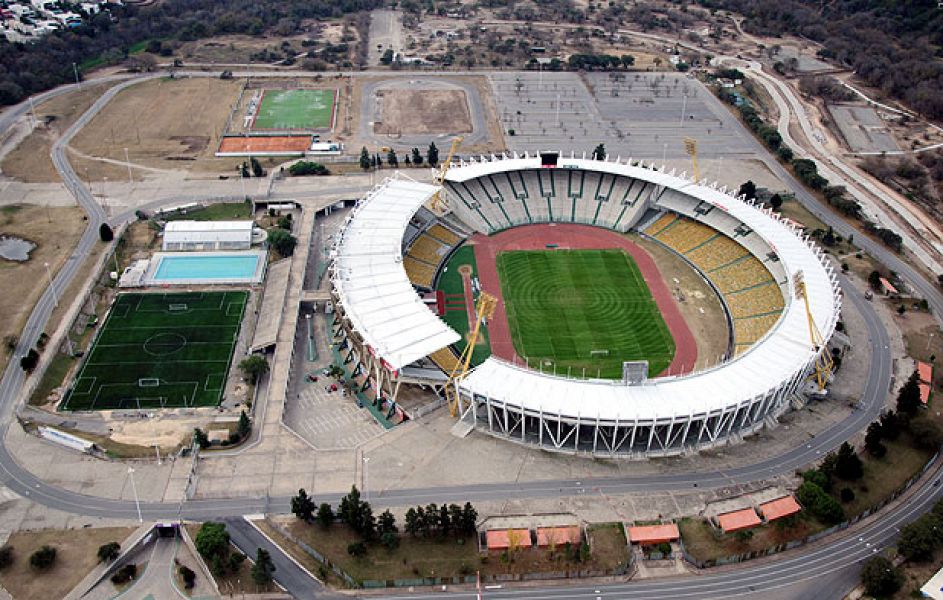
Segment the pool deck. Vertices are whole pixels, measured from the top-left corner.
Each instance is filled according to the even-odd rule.
[[[252,285],[259,284],[263,281],[267,264],[265,252],[260,250],[243,251],[189,252],[157,252],[152,257],[142,281],[143,286],[153,286],[157,287],[179,285]],[[185,258],[243,257],[252,256],[257,257],[256,268],[251,276],[205,277],[191,277],[171,279],[164,278],[158,279],[156,275],[164,259]]]

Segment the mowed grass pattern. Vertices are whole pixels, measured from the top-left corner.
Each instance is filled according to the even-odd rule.
[[[566,375],[568,368],[573,376],[582,376],[584,367],[586,377],[622,378],[622,361],[649,360],[649,374],[656,375],[669,365],[674,355],[674,342],[655,302],[636,264],[627,254],[620,250],[505,251],[497,256],[497,265],[512,338],[517,354],[527,359],[531,367]],[[609,351],[606,357],[599,351]]]
[[[167,407],[216,406],[221,399],[247,299],[247,292],[239,291],[154,294],[129,293],[119,294],[63,404],[65,410],[129,409]]]
[[[253,129],[313,129],[330,128],[332,122],[335,90],[269,90],[264,91],[262,102],[252,126]]]

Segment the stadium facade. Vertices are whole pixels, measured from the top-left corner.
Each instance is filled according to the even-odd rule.
[[[726,190],[636,162],[524,155],[485,158],[454,164],[444,182],[452,221],[484,234],[534,223],[571,221],[623,232],[634,230],[666,245],[689,263],[718,291],[731,325],[730,353],[722,363],[704,370],[636,382],[569,378],[540,372],[492,356],[468,374],[459,385],[463,418],[469,426],[500,438],[553,451],[603,457],[642,457],[676,455],[734,442],[775,422],[783,412],[804,402],[801,392],[828,343],[812,344],[809,317],[827,343],[841,314],[841,292],[832,267],[820,250],[795,225],[751,201],[732,196]],[[362,200],[351,214],[332,252],[333,299],[339,318],[335,334],[343,338],[349,360],[356,360],[379,396],[394,399],[399,383],[423,371],[428,362],[456,340],[459,336],[434,315],[414,290],[416,279],[403,252],[404,238],[415,237],[416,213],[436,191],[435,187],[398,178],[387,181]],[[770,279],[762,284],[744,285],[734,291],[725,264],[749,264]],[[664,232],[673,225],[678,237],[705,239],[689,249],[675,246]]]

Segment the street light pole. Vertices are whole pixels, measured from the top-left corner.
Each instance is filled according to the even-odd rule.
[[[141,511],[139,499],[137,493],[134,479],[133,475],[135,470],[129,466],[128,471],[130,477],[132,489],[136,506],[139,522],[143,524],[143,519]]]
[[[129,184],[133,184],[133,179],[131,166],[129,158],[129,152],[127,147],[125,146],[124,151],[129,178]]]
[[[364,490],[364,494],[367,502],[369,502],[368,472],[369,457],[362,457],[363,465],[363,474],[364,482],[363,480]]]
[[[54,302],[56,307],[58,307],[58,299],[54,285],[49,263],[45,261],[44,265],[46,270],[50,288],[53,296]]]

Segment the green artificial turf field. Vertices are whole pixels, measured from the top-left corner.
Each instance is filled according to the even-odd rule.
[[[169,407],[216,406],[221,399],[247,299],[247,292],[240,291],[152,294],[130,293],[119,294],[106,320],[99,331],[82,368],[63,404],[65,410],[127,409]]]
[[[252,129],[313,129],[330,128],[332,124],[335,95],[335,90],[279,90],[269,89],[264,91],[259,109],[252,125]]]
[[[622,378],[622,361],[649,360],[649,374],[658,374],[669,365],[674,354],[674,342],[655,302],[634,261],[622,250],[557,250],[553,251],[517,251],[500,253],[496,260],[512,339],[518,355],[527,359],[531,367],[566,374],[569,368],[572,375],[592,377]]]
[[[465,307],[463,280],[458,268],[462,265],[470,265],[472,269],[472,277],[477,277],[477,265],[474,252],[474,247],[470,245],[464,245],[453,253],[437,283],[437,290],[442,292],[446,295],[445,299],[446,311],[442,318],[449,326],[462,335],[462,339],[456,343],[457,351],[463,351],[466,344],[466,336],[469,331],[469,318]],[[488,340],[488,330],[486,325],[482,325],[479,337],[479,341],[472,355],[471,365],[476,366],[488,358],[492,354]]]

